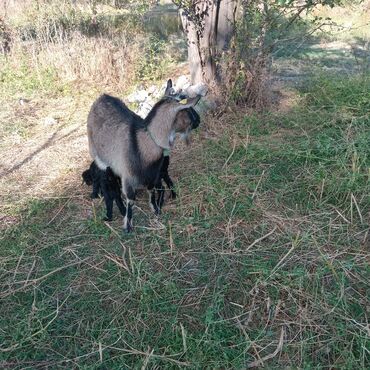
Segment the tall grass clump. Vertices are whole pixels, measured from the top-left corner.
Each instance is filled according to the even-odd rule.
[[[103,5],[92,9],[86,4],[80,3],[76,5],[70,2],[53,2],[29,3],[16,2],[17,6],[6,18],[7,27],[11,32],[11,46],[6,55],[1,57],[2,63],[2,79],[8,84],[12,84],[13,76],[8,74],[9,69],[20,76],[26,71],[29,75],[36,75],[39,81],[38,85],[45,84],[42,80],[45,74],[52,72],[56,77],[54,88],[64,90],[66,86],[88,87],[100,91],[107,88],[111,91],[126,92],[140,79],[158,79],[163,77],[164,71],[170,62],[171,58],[163,40],[145,35],[141,22],[141,15],[137,13],[129,13],[123,10]]]
[[[366,216],[368,209],[366,194],[370,189],[369,185],[370,151],[368,143],[370,139],[370,73],[349,77],[322,76],[312,79],[303,90],[306,109],[306,114],[312,126],[308,128],[311,135],[299,141],[295,149],[298,157],[309,169],[311,165],[314,170],[307,172],[315,178],[316,188],[321,190],[314,195],[323,202],[329,202],[334,206],[345,205],[346,209],[350,203],[352,212],[354,199],[358,199],[359,204],[364,207],[362,213]]]

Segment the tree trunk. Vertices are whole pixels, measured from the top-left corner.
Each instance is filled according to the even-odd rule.
[[[238,1],[225,0],[227,1],[221,1],[219,11],[217,31],[217,46],[220,51],[229,49],[230,42],[234,32],[235,23],[237,6]]]
[[[199,83],[199,82],[203,81],[203,72],[201,55],[200,50],[200,46],[199,39],[196,28],[195,24],[190,21],[182,11],[181,18],[184,30],[186,34],[187,39],[188,51],[188,59],[191,76],[191,80],[193,84]]]
[[[211,89],[215,89],[219,83],[219,74],[217,68],[217,60],[223,51],[228,49],[229,45],[234,29],[235,16],[237,5],[237,0],[202,0],[194,2],[190,9],[182,9],[180,12],[183,27],[186,34],[188,47],[188,58],[192,82],[194,84],[205,82]]]

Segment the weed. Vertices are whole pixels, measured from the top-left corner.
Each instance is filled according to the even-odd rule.
[[[29,97],[33,94],[38,93],[46,93],[44,92],[52,93],[55,88],[57,74],[55,69],[49,68],[41,69],[37,70],[27,64],[24,59],[16,65],[6,62],[5,57],[2,61],[2,66],[0,70],[0,77],[1,87],[0,94],[1,98],[12,96],[17,96],[25,98]]]
[[[138,81],[158,80],[162,80],[172,60],[166,51],[166,44],[164,40],[162,40],[155,36],[150,36],[145,44],[142,52],[143,56],[139,61],[137,73],[137,77],[136,77]]]

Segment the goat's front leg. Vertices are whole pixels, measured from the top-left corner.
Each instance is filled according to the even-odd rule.
[[[160,214],[161,210],[162,207],[164,202],[164,198],[165,190],[161,180],[160,180],[156,186],[156,188],[158,196],[157,200],[158,214]]]
[[[149,201],[150,206],[155,214],[155,215],[159,215],[161,210],[161,206],[163,205],[164,193],[164,189],[162,185],[161,181],[154,186],[148,187]],[[156,200],[156,189],[158,192],[158,197]]]
[[[176,199],[177,194],[176,193],[174,189],[174,184],[168,173],[169,172],[167,172],[163,174],[162,177],[167,186],[170,190],[171,194],[171,199]]]
[[[131,232],[133,228],[132,219],[132,208],[134,203],[135,197],[135,193],[134,189],[130,186],[126,186],[122,188],[125,196],[126,202],[126,213],[125,213],[123,229],[127,233]]]
[[[163,160],[160,174],[161,178],[162,179],[163,179],[169,189],[170,189],[171,193],[171,199],[175,199],[176,197],[176,193],[174,190],[174,184],[172,180],[169,175],[168,170],[170,161],[170,157],[169,156],[165,156]]]
[[[116,195],[115,200],[120,212],[124,217],[126,213],[126,208],[122,200],[121,194],[119,193],[117,194]]]
[[[149,203],[150,207],[155,214],[158,214],[158,211],[156,203],[155,192],[155,188],[153,187],[149,187],[147,190],[149,197]]]

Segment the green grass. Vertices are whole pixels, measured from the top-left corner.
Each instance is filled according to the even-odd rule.
[[[0,98],[5,98],[11,96],[15,96],[19,98],[28,98],[37,93],[47,93],[52,94],[56,92],[62,92],[63,88],[57,79],[57,74],[55,70],[51,69],[43,69],[37,70],[26,63],[21,61],[17,65],[13,65],[4,58],[0,57],[1,68],[0,69],[0,79],[1,85],[0,94]]]
[[[200,141],[183,163],[178,184],[179,198],[174,204],[165,206],[161,221],[164,226],[153,230],[143,229],[151,221],[135,211],[136,230],[133,234],[123,236],[118,216],[110,229],[100,221],[103,206],[98,206],[95,216],[83,217],[81,211],[91,209],[91,203],[80,198],[66,202],[65,197],[51,200],[33,200],[23,209],[17,211],[22,218],[19,224],[7,229],[0,239],[0,323],[0,364],[5,367],[23,368],[50,367],[95,369],[106,368],[178,368],[187,365],[191,368],[245,368],[247,364],[274,353],[283,331],[283,341],[279,354],[264,362],[267,368],[317,368],[364,369],[370,367],[368,323],[369,269],[368,261],[370,136],[369,100],[370,78],[364,75],[341,78],[330,76],[316,78],[302,87],[297,105],[288,112],[244,116],[224,127],[217,140]],[[76,194],[76,188],[67,188],[64,195]]]

